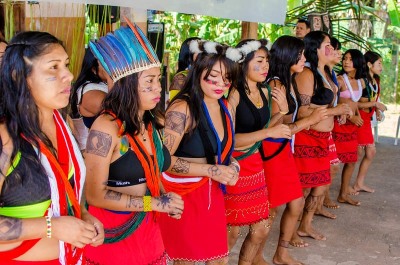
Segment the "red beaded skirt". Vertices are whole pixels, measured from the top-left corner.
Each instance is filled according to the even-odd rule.
[[[303,130],[295,134],[294,155],[295,161],[300,178],[301,183],[303,188],[309,188],[326,185],[331,183],[330,170],[329,142],[328,140],[331,132],[321,132],[310,129],[311,130]]]
[[[88,265],[92,264],[101,265],[130,264],[147,264],[162,265],[167,264],[167,257],[162,239],[158,222],[155,222],[153,213],[149,212],[145,217],[137,229],[128,237],[118,242],[107,244],[103,244],[99,246],[95,247],[89,245],[85,246],[84,257]],[[89,212],[100,220],[103,224],[105,229],[109,229],[117,227],[127,222],[132,216],[132,213],[118,213],[91,206],[89,208]]]
[[[224,195],[218,183],[210,179],[209,181],[193,191],[182,196],[184,203],[184,210],[181,219],[174,219],[165,215],[161,215],[160,220],[160,226],[167,254],[169,259],[196,262],[204,262],[222,258],[228,256],[227,227],[224,204]]]
[[[335,143],[338,157],[342,163],[353,163],[357,162],[358,142],[357,134],[358,128],[357,126],[348,120],[345,122],[347,123],[340,125],[335,119],[334,128],[332,132],[333,139]]]
[[[263,161],[263,165],[265,173],[269,199],[270,207],[274,208],[303,196],[301,183],[300,182],[299,176],[291,148],[290,142],[289,141],[281,151],[269,160]],[[284,144],[282,139],[272,139],[268,138],[262,142],[263,153],[267,157],[273,154]]]
[[[361,146],[369,146],[374,145],[374,139],[372,131],[371,121],[374,111],[370,111],[369,113],[362,110],[359,110],[361,117],[364,121],[362,126],[358,128],[357,136],[358,138],[358,145]]]
[[[226,186],[225,205],[226,216],[228,225],[235,226],[241,226],[253,224],[268,218],[269,211],[268,200],[268,195],[262,160],[260,154],[258,152],[238,161],[240,165],[240,172],[238,181],[235,186]],[[233,157],[237,157],[244,154],[241,152],[234,151]]]

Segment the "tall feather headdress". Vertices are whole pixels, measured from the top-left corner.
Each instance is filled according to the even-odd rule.
[[[90,41],[89,46],[94,55],[99,61],[112,79],[115,82],[122,78],[132,74],[146,70],[155,67],[160,67],[161,64],[152,46],[141,29],[135,24],[126,19],[128,26],[119,28],[113,33],[109,33],[105,36],[101,37],[98,41]]]

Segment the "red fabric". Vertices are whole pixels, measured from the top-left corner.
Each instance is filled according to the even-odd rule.
[[[54,259],[56,260],[42,261],[14,261],[16,260],[7,261],[1,260],[0,264],[3,265],[30,265],[28,264],[37,265],[60,265],[60,263],[58,259]]]
[[[88,265],[92,264],[101,265],[130,264],[166,264],[166,260],[165,249],[162,240],[158,222],[154,221],[153,213],[149,212],[140,225],[131,235],[121,241],[109,244],[104,244],[97,247],[93,247],[89,245],[85,246],[84,259]],[[89,212],[100,220],[107,229],[115,227],[125,223],[130,218],[132,214],[120,214],[99,208],[91,206],[89,208]]]
[[[337,153],[336,146],[333,139],[332,133],[331,133],[328,139],[329,145],[329,150],[330,164],[333,165],[339,164],[341,162],[338,157]]]
[[[161,231],[167,253],[170,259],[176,260],[197,261],[208,261],[228,256],[228,251],[226,222],[223,193],[217,182],[211,180],[211,186],[209,180],[206,184],[187,194],[182,196],[185,206],[181,219],[177,220],[164,215],[160,215],[160,223]]]
[[[233,226],[240,226],[252,224],[268,218],[269,213],[268,200],[268,195],[262,161],[260,153],[255,153],[242,160],[238,161],[240,165],[240,172],[238,181],[235,186],[226,186],[225,204],[227,223]],[[233,158],[243,154],[242,152],[233,152]]]
[[[24,241],[18,246],[13,249],[6,251],[0,251],[0,258],[2,262],[1,264],[3,264],[3,262],[8,261],[12,262],[12,260],[24,254],[32,248],[40,239],[39,237],[39,239],[27,240]]]
[[[295,162],[291,149],[290,141],[279,154],[269,160],[263,162],[263,168],[264,168],[268,192],[270,207],[274,208],[303,196],[301,183],[300,182],[299,176]],[[269,156],[275,153],[275,152],[282,144],[282,143],[263,140],[262,146],[265,156]]]
[[[358,145],[362,146],[373,145],[374,143],[374,139],[372,131],[371,123],[371,119],[374,112],[375,111],[372,111],[368,113],[362,110],[359,110],[361,117],[364,121],[362,126],[358,128],[357,136],[358,138]]]
[[[294,155],[295,161],[299,174],[301,183],[303,188],[310,188],[330,184],[331,181],[330,172],[329,144],[328,139],[331,132],[321,132],[310,129],[311,130],[303,130],[297,133],[295,137],[295,150]]]
[[[358,127],[354,124],[347,120],[345,124],[339,125],[338,121],[335,119],[334,128],[332,132],[333,139],[335,143],[338,157],[342,163],[353,163],[357,162],[358,142],[357,135]]]

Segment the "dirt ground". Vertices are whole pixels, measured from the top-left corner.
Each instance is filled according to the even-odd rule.
[[[315,227],[326,235],[327,241],[317,241],[310,238],[305,238],[310,245],[305,248],[298,248],[290,247],[290,254],[308,265],[400,265],[400,144],[394,147],[394,140],[400,107],[391,105],[386,113],[385,120],[378,126],[379,143],[376,143],[377,153],[365,182],[376,190],[373,194],[363,192],[355,198],[361,201],[361,206],[351,206],[347,204],[340,204],[340,209],[330,211],[337,214],[337,219],[333,220],[317,216],[313,219]],[[271,264],[279,233],[279,222],[274,222],[264,253],[266,260]],[[230,265],[237,264],[239,248],[245,238],[240,238],[230,255]],[[331,194],[333,198],[337,197],[340,184],[340,176],[333,180]]]

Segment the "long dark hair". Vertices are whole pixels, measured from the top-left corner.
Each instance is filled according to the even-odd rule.
[[[323,79],[322,78],[318,72],[318,64],[319,60],[317,51],[321,46],[321,45],[326,37],[330,37],[328,34],[322,31],[312,31],[306,35],[303,41],[304,41],[305,47],[304,54],[306,58],[306,61],[310,64],[310,68],[313,73],[314,79],[314,92],[315,92],[317,88],[321,88],[324,87]],[[327,73],[331,79],[332,79],[331,73]]]
[[[121,121],[125,122],[125,131],[123,132],[133,135],[137,135],[140,131],[140,126],[141,120],[139,116],[140,98],[138,89],[139,85],[139,77],[142,72],[134,73],[122,78],[114,83],[113,89],[107,94],[103,102],[103,109],[107,111],[112,111]],[[146,125],[153,121],[157,129],[161,129],[163,126],[161,120],[163,116],[160,103],[154,109],[145,111],[143,119]]]
[[[368,81],[372,84],[373,81],[372,78],[369,73],[369,68],[368,70],[367,64],[368,62],[372,64],[373,64],[378,60],[382,58],[380,54],[376,52],[371,51],[367,51],[364,55],[365,62],[366,68],[365,67],[366,73],[366,74]],[[379,75],[375,74],[374,75],[373,77],[378,80],[380,79]]]
[[[366,74],[365,67],[366,67],[365,60],[363,55],[360,50],[354,49],[348,49],[343,55],[343,60],[345,56],[345,55],[350,54],[352,59],[353,65],[353,66],[356,70],[355,79],[366,78]],[[340,75],[342,75],[346,73],[342,66],[342,69],[339,74]]]
[[[177,71],[178,73],[187,69],[193,62],[193,53],[190,52],[189,45],[192,40],[200,40],[200,38],[196,37],[190,37],[192,38],[187,38],[182,44],[180,50],[178,60],[178,69]]]
[[[21,136],[22,133],[25,138],[30,140],[35,146],[39,148],[39,140],[42,142],[55,154],[55,150],[50,140],[42,131],[40,127],[39,116],[39,111],[34,99],[31,94],[30,89],[27,82],[27,78],[31,75],[34,65],[33,61],[38,58],[49,52],[54,45],[62,45],[61,41],[52,35],[45,32],[30,31],[19,33],[14,36],[9,43],[4,54],[2,66],[0,72],[0,100],[4,121],[13,144],[13,151],[10,158],[12,162],[17,153],[26,142]],[[37,156],[27,157],[32,160],[36,165],[40,165],[40,161]],[[0,154],[2,151],[2,144],[0,144]]]
[[[290,106],[295,106],[296,103],[290,94],[290,89],[292,83],[294,90],[297,102],[300,102],[300,97],[295,79],[296,74],[295,72],[292,76],[289,69],[294,65],[298,63],[304,50],[304,45],[303,41],[295,37],[286,35],[278,38],[274,43],[271,48],[270,67],[267,79],[269,78],[278,77],[283,86],[286,88],[286,97],[287,101]]]
[[[83,84],[88,83],[98,83],[102,82],[102,81],[98,74],[99,70],[99,64],[97,60],[89,48],[87,48],[84,56],[80,73],[77,79],[72,88],[70,99],[70,115],[74,118],[79,116],[78,109],[78,95],[77,91]]]
[[[246,79],[248,72],[249,66],[249,62],[254,58],[255,54],[256,51],[252,51],[246,55],[243,61],[239,65],[239,74],[237,80],[237,84],[236,88],[239,89],[243,89],[247,94],[251,93]],[[265,39],[259,39],[261,40],[257,40],[262,44],[258,50],[262,50],[266,52],[266,55],[268,59],[269,57],[269,52],[267,47],[266,46],[269,42]],[[236,49],[241,47],[247,43],[253,41],[257,41],[254,39],[246,39],[241,41],[236,45]],[[262,87],[264,83],[257,83],[257,87]]]
[[[189,71],[186,82],[181,90],[172,100],[168,107],[169,108],[176,102],[183,101],[187,101],[191,118],[192,117],[189,131],[192,131],[199,122],[202,102],[204,98],[204,94],[201,88],[201,76],[204,71],[207,71],[203,79],[207,79],[211,72],[214,65],[219,63],[225,66],[227,78],[232,83],[230,88],[236,85],[234,83],[237,77],[237,64],[226,57],[226,51],[229,46],[221,45],[216,46],[217,53],[211,53],[209,54],[205,52],[200,53]]]

